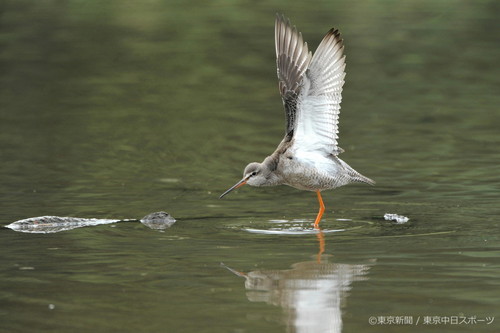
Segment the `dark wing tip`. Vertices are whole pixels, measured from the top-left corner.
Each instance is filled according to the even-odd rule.
[[[333,38],[341,42],[344,40],[341,38],[341,34],[339,30],[336,28],[331,28],[326,34],[324,38],[328,37],[333,36]]]

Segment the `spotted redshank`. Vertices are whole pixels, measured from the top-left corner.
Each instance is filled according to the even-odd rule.
[[[278,14],[275,23],[275,44],[277,60],[277,75],[286,118],[286,127],[285,136],[274,152],[261,163],[254,162],[247,165],[241,180],[222,194],[220,199],[233,190],[247,184],[253,186],[265,186],[288,185],[298,189],[316,192],[320,207],[313,226],[318,229],[325,208],[321,194],[322,190],[333,189],[354,182],[361,182],[373,185],[374,181],[360,174],[337,156],[345,151],[338,146],[338,119],[340,111],[341,95],[345,74],[345,61],[343,41],[338,30],[332,29],[327,33],[313,55],[308,49],[308,45],[303,40],[301,33],[283,16]]]

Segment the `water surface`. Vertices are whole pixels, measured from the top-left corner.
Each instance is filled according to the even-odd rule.
[[[5,1],[0,19],[0,176],[1,225],[25,218],[46,215],[117,219],[138,218],[155,211],[168,211],[178,222],[163,233],[132,222],[81,228],[53,234],[23,234],[5,228],[0,231],[0,332],[350,332],[497,332],[500,324],[499,168],[499,134],[498,1],[324,1],[311,6],[301,3],[192,2],[72,1]],[[377,181],[377,186],[353,185],[325,193],[324,233],[309,232],[317,210],[316,195],[286,187],[256,189],[243,187],[219,201],[218,196],[240,178],[244,166],[271,153],[284,133],[283,113],[275,75],[274,45],[274,13],[283,11],[300,29],[313,50],[330,27],[339,27],[345,39],[348,69],[341,112],[340,144],[346,151],[341,157],[357,170]],[[383,220],[384,213],[395,213],[410,217],[409,223],[399,224]],[[295,231],[268,233],[251,231]]]

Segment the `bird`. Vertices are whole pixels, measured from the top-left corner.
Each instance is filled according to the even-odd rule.
[[[376,182],[358,172],[337,156],[345,151],[338,146],[339,120],[340,106],[345,75],[345,65],[344,44],[338,29],[333,28],[328,31],[314,53],[308,50],[308,45],[303,39],[302,35],[283,14],[276,14],[275,25],[275,44],[278,84],[285,112],[285,135],[275,151],[264,159],[262,163],[252,162],[245,167],[242,179],[222,194],[219,198],[246,184],[257,187],[266,186],[287,185],[297,189],[316,192],[319,205],[319,209],[313,227],[318,230],[325,208],[321,192],[339,187],[354,182],[358,182],[374,185]]]

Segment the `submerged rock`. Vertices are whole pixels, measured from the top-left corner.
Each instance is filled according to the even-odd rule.
[[[152,229],[161,230],[167,229],[168,228],[172,226],[176,221],[169,213],[161,211],[162,212],[157,212],[149,214],[144,217],[140,220],[141,223],[147,226]]]

